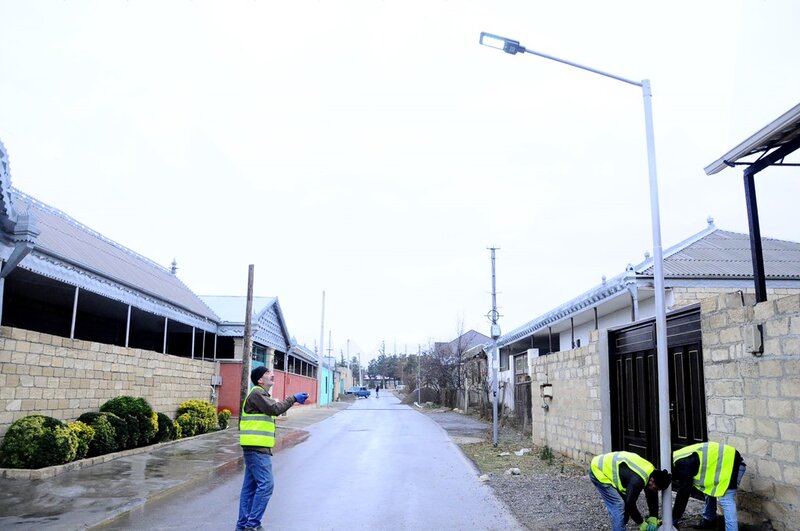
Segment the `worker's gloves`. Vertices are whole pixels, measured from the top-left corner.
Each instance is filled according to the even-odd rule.
[[[304,403],[308,397],[308,394],[304,392],[300,392],[302,393],[297,393],[293,395],[297,403],[301,404],[305,404]]]
[[[640,526],[640,531],[658,531],[659,519],[656,517],[651,516],[644,521]]]

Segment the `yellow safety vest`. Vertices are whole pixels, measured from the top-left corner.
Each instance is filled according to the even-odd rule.
[[[720,497],[727,491],[733,472],[733,467],[736,451],[734,447],[714,442],[707,442],[691,445],[675,451],[673,455],[673,465],[679,460],[688,457],[694,453],[699,456],[700,464],[698,472],[693,478],[693,485],[704,494],[714,497]]]
[[[241,446],[260,447],[264,447],[271,448],[275,446],[275,416],[267,415],[260,413],[250,414],[245,412],[245,405],[250,395],[257,387],[253,387],[249,392],[242,405],[240,416],[239,429],[240,433],[239,437]]]
[[[619,472],[619,465],[623,463],[627,465],[630,469],[640,476],[646,485],[652,472],[655,468],[651,463],[637,454],[625,451],[618,451],[596,456],[592,459],[591,466],[592,472],[597,480],[602,483],[610,484],[616,488],[620,493],[625,494],[627,490],[622,484]]]

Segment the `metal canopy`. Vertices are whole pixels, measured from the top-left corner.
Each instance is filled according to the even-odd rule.
[[[753,162],[740,162],[741,159],[757,154],[764,155],[797,139],[800,135],[800,104],[799,104],[734,148],[713,163],[705,167],[704,171],[709,176],[715,174],[724,169],[736,165],[749,165]]]
[[[746,166],[743,173],[750,234],[750,242],[757,303],[767,301],[765,270],[754,180],[755,174],[770,166],[798,166],[798,164],[784,162],[785,157],[791,154],[800,147],[800,104],[798,104],[711,164],[705,168],[706,175],[712,175],[727,167],[733,167],[739,165]],[[741,160],[756,155],[755,160],[747,161]]]

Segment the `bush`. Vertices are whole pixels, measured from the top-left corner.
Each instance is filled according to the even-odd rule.
[[[91,457],[114,452],[118,449],[119,445],[116,431],[112,424],[111,417],[117,417],[111,413],[88,412],[81,415],[77,420],[88,425],[94,430],[94,436],[89,445],[87,456]]]
[[[222,430],[227,429],[231,415],[231,411],[227,409],[223,409],[218,413],[218,417],[219,429]]]
[[[51,417],[40,415],[31,415],[17,420],[9,428],[0,446],[0,466],[12,468],[20,468],[33,469],[64,464],[74,460],[78,446],[78,438],[75,433],[60,421]]]
[[[128,431],[128,439],[126,448],[135,448],[133,447],[149,444],[156,434],[158,430],[157,418],[153,414],[153,410],[149,404],[145,399],[128,396],[121,396],[109,400],[100,407],[100,412],[111,412],[124,419],[129,416],[134,418],[137,425],[133,427],[133,422],[129,422]]]
[[[75,460],[83,459],[87,456],[90,445],[95,435],[95,430],[90,426],[80,421],[76,420],[67,424],[67,426],[76,436],[78,443],[76,451]]]
[[[183,434],[181,426],[177,421],[173,421],[173,427],[175,430],[175,440],[183,438]]]
[[[157,413],[158,430],[155,438],[155,442],[165,442],[171,440],[175,440],[177,437],[176,430],[173,421],[166,415],[162,413]]]
[[[178,409],[178,420],[183,414],[188,414],[196,418],[197,431],[191,435],[204,433],[219,429],[219,423],[217,413],[214,406],[210,402],[203,400],[189,400],[181,404]],[[184,432],[184,437],[190,436]]]
[[[199,418],[191,413],[185,412],[177,417],[175,422],[180,428],[181,437],[191,437],[201,433],[201,422]]]

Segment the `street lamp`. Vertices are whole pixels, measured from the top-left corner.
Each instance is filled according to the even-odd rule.
[[[671,438],[668,407],[669,400],[666,331],[666,313],[664,299],[664,281],[658,191],[651,100],[652,96],[649,80],[635,81],[539,52],[527,49],[517,41],[482,31],[480,35],[480,44],[499,49],[512,55],[528,53],[617,80],[629,84],[641,87],[644,103],[651,208],[656,316],[656,331],[658,378],[660,454],[662,468],[671,469]],[[662,494],[662,505],[667,508],[671,506],[671,488],[667,488]],[[672,511],[664,510],[664,528],[672,529]]]

